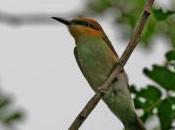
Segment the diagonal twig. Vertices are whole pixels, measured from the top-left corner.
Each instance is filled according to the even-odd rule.
[[[108,78],[101,87],[102,88],[107,92],[109,89],[112,83],[112,82],[120,72],[121,71],[128,60],[132,53],[139,41],[141,37],[141,32],[142,34],[143,29],[148,18],[151,13],[151,8],[155,0],[147,0],[147,2],[143,10],[143,13],[137,25],[136,26],[134,31],[131,37],[127,47],[123,53],[120,59],[118,64],[117,64],[115,68]],[[83,109],[76,118],[71,125],[68,130],[78,130],[80,126],[81,126],[88,116],[96,106],[104,95],[105,95],[104,92],[101,92],[99,91],[92,97]]]

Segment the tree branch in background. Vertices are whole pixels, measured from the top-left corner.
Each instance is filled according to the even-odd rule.
[[[100,91],[95,94],[89,101],[86,105],[73,122],[69,128],[69,130],[78,130],[80,126],[81,126],[88,116],[96,106],[106,93],[107,94],[108,91],[112,82],[119,74],[122,70],[127,61],[131,55],[133,51],[138,43],[140,39],[141,35],[142,32],[146,22],[148,18],[151,13],[151,8],[154,2],[154,0],[148,0],[148,1],[144,8],[143,13],[137,25],[136,26],[132,36],[131,37],[127,47],[121,57],[118,64],[117,63],[116,67],[108,78],[100,88],[105,91]]]
[[[70,15],[55,13],[49,13],[51,14],[44,13],[28,14],[19,14],[7,13],[0,10],[0,23],[3,24],[14,26],[32,25],[53,25],[58,24],[49,18],[52,16],[60,16],[69,17],[74,16],[70,14]]]

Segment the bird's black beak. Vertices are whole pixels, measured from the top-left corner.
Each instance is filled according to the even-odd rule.
[[[71,21],[58,17],[50,17],[53,19],[62,23],[66,25],[70,25],[71,23]]]

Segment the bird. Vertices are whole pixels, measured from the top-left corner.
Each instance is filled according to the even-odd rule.
[[[80,69],[85,78],[88,82],[90,86],[95,92],[99,91],[100,86],[102,85],[114,69],[116,65],[119,61],[119,57],[102,27],[95,19],[84,17],[78,17],[70,20],[60,17],[53,17],[51,18],[67,26],[70,33],[73,37],[75,41],[75,45],[74,52],[75,58]],[[125,71],[123,69],[113,82],[108,93],[103,98],[103,100],[107,105],[114,115],[116,115],[123,124],[126,130],[146,130],[142,122],[138,116],[137,116],[134,104],[129,88],[127,76]]]

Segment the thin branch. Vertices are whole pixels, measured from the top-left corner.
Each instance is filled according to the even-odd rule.
[[[58,23],[49,18],[52,16],[57,16],[61,17],[59,16],[70,17],[75,15],[60,14],[58,13],[34,13],[18,14],[8,13],[0,10],[0,24],[4,24],[17,27],[25,25],[55,25]]]
[[[78,130],[79,128],[86,119],[88,116],[96,106],[101,99],[108,91],[112,83],[112,82],[119,74],[122,70],[124,66],[128,60],[132,53],[138,43],[140,39],[141,35],[142,32],[146,22],[148,18],[151,13],[151,8],[154,2],[154,0],[148,0],[148,1],[144,8],[143,13],[137,25],[136,26],[132,36],[131,37],[127,47],[121,57],[118,64],[117,63],[116,67],[108,78],[100,88],[101,88],[106,91],[105,92],[104,94],[104,91],[100,91],[95,94],[89,101],[83,109],[76,118],[71,125],[68,130]]]

